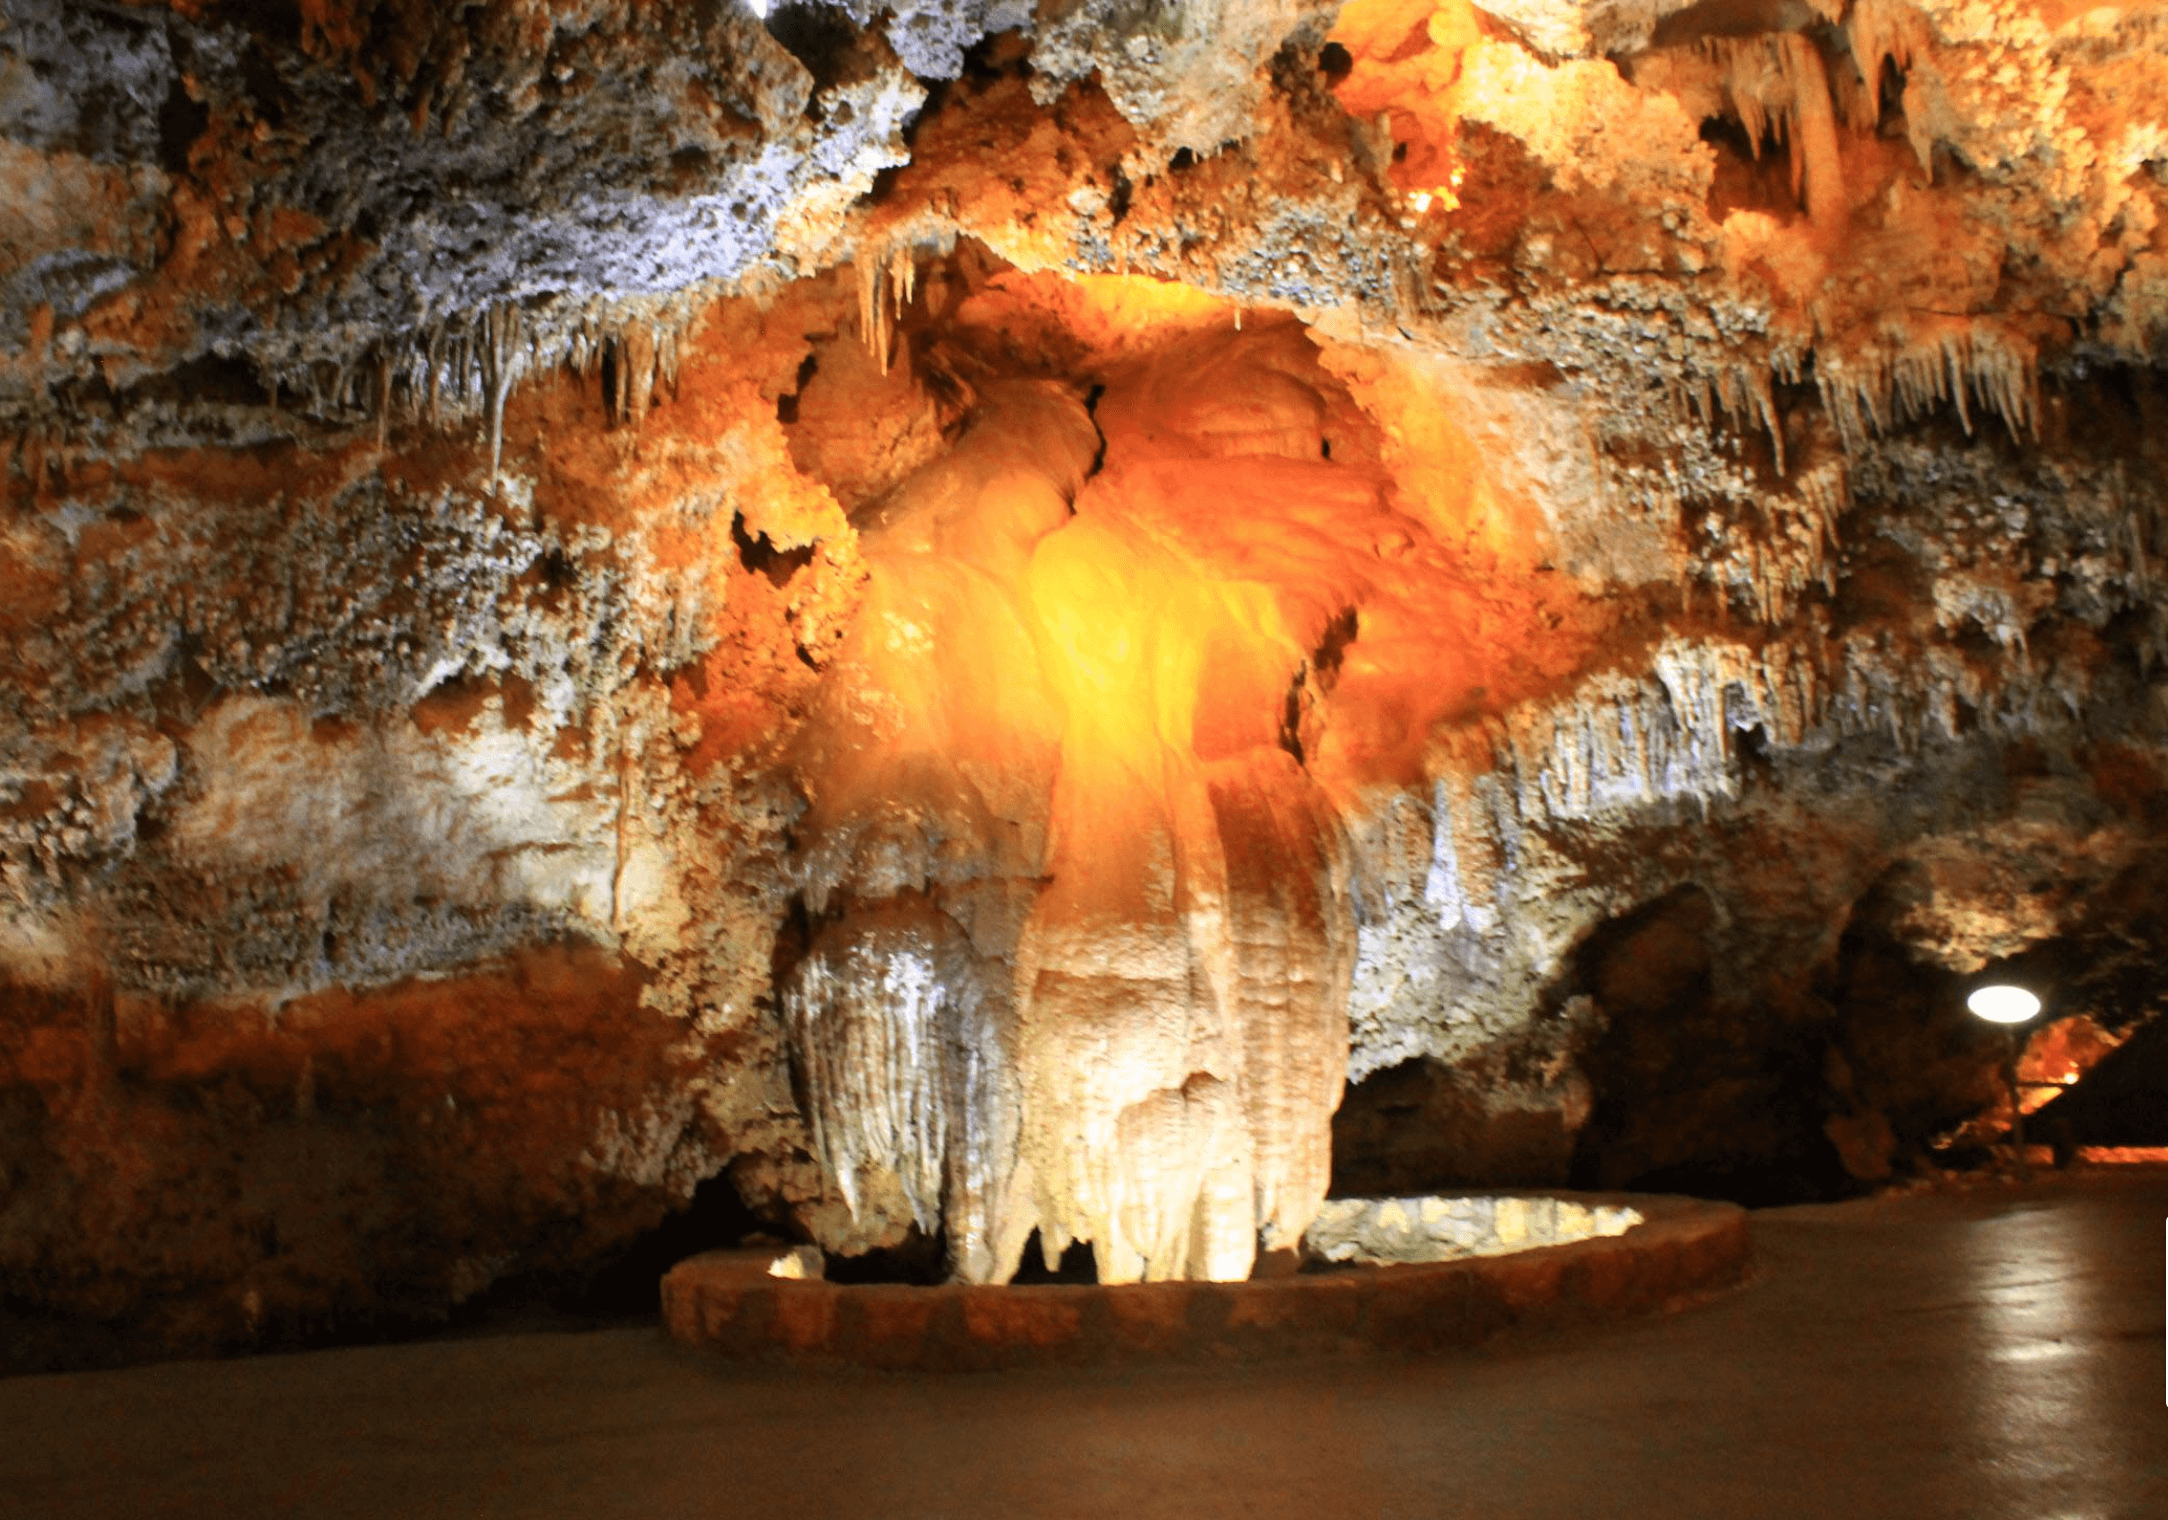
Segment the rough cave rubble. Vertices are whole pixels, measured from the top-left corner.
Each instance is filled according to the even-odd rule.
[[[1957,989],[1990,969],[2055,989],[2037,1066],[2108,1046],[2155,1011],[2168,901],[2168,400],[2168,12],[2047,0],[1172,0],[1172,4],[666,0],[0,0],[0,1305],[196,1349],[438,1314],[508,1282],[591,1270],[720,1176],[764,1227],[845,1257],[912,1249],[979,1283],[1088,1242],[1103,1280],[1239,1276],[1297,1241],[1329,1193],[1488,1184],[1671,1187],[1756,1199],[1821,1195],[1898,1175],[1998,1101],[1997,1047],[1965,1021]]]

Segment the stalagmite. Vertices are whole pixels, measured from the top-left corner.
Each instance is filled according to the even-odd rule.
[[[952,1270],[1003,1277],[1016,1265],[1007,1248],[1035,1223],[1051,1260],[1071,1241],[1091,1241],[1103,1279],[1242,1276],[1258,1247],[1292,1244],[1324,1194],[1330,1162],[1325,1126],[1345,1075],[1345,1010],[1352,946],[1339,827],[1321,792],[1281,744],[1282,709],[1302,651],[1237,557],[1261,546],[1238,538],[1211,550],[1178,513],[1219,474],[1235,474],[1199,502],[1240,490],[1257,534],[1268,535],[1333,466],[1246,453],[1314,420],[1314,400],[1284,384],[1273,400],[1226,412],[1219,397],[1192,397],[1190,417],[1137,416],[1211,437],[1232,418],[1224,468],[1161,465],[1099,483],[1066,510],[1099,440],[1072,400],[1040,389],[993,390],[962,447],[884,504],[861,531],[872,578],[859,637],[843,651],[815,720],[805,775],[819,779],[807,831],[810,905],[844,917],[819,936],[789,995],[831,1169],[863,1210],[862,1176],[895,1176],[922,1229],[934,1171],[898,1171],[902,1133],[956,1150],[957,1120],[881,1119],[853,1128],[842,1109],[892,1115],[903,1100],[849,1087],[822,1048],[901,1049],[919,1035],[849,1031],[888,1010],[917,1030],[934,1007],[829,992],[837,941],[924,891],[934,912],[972,925],[987,1007],[1007,1011],[978,1024],[979,1091],[1015,1085],[1020,1104],[1013,1151],[974,1141],[965,1174],[945,1173]],[[1139,399],[1182,379],[1179,354],[1129,381]],[[999,897],[1029,911],[989,921],[975,904],[1000,880]],[[1283,334],[1227,334],[1269,358]],[[1030,1180],[1028,1213],[1010,1204],[1007,1178]],[[960,576],[946,557],[968,543],[975,570]],[[1113,451],[1144,442],[1108,421]],[[953,1211],[967,1205],[990,1223],[967,1226]]]
[[[867,1223],[885,1217],[914,1224],[929,1237],[946,1228],[951,1267],[964,1281],[1002,1281],[1015,1271],[1033,1220],[1017,1164],[1018,1090],[1006,1051],[1014,1044],[1013,1019],[1002,963],[982,960],[955,921],[920,898],[858,913],[816,943],[783,993],[784,1011],[812,1104],[815,1145],[853,1214]]]
[[[876,1240],[907,1222],[946,1230],[951,1270],[971,1281],[1004,1281],[1035,1221],[1019,1164],[1017,1045],[1011,986],[1019,912],[1045,868],[1042,775],[1052,760],[1056,714],[1042,677],[1021,579],[1033,544],[1061,524],[1098,441],[1075,398],[1055,388],[1024,386],[997,392],[955,453],[904,486],[862,533],[871,582],[858,628],[839,655],[798,755],[811,792],[802,888],[815,913],[843,915],[813,946],[785,995],[824,1160],[862,1226]],[[900,1205],[859,1179],[894,1178]],[[865,1067],[852,1052],[895,1052]],[[952,561],[938,551],[952,543],[968,556]]]

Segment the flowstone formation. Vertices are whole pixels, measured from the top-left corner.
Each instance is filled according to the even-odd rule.
[[[1999,1049],[1962,1014],[1968,977],[2025,976],[2107,1044],[2154,1013],[2168,895],[2163,333],[2168,314],[2168,23],[2152,8],[1970,0],[1064,4],[310,0],[0,1],[0,1314],[105,1327],[123,1348],[236,1346],[427,1319],[511,1285],[580,1281],[709,1184],[777,1235],[986,1284],[1087,1242],[1102,1278],[1239,1277],[1298,1241],[1328,1194],[1485,1187],[1683,1188],[1750,1200],[1818,1196],[1896,1176],[1995,1105]]]
[[[808,903],[824,920],[782,994],[806,1064],[817,1139],[862,1225],[883,1218],[873,1190],[890,1179],[920,1230],[946,1226],[952,1264],[968,1277],[1006,1279],[1034,1227],[1052,1264],[1072,1239],[1093,1241],[1102,1278],[1247,1275],[1255,1248],[1292,1246],[1326,1191],[1330,1122],[1347,1064],[1345,1005],[1353,952],[1344,845],[1331,802],[1302,763],[1299,713],[1311,658],[1362,583],[1369,533],[1390,522],[1375,469],[1325,459],[1323,376],[1299,328],[1281,318],[1245,335],[1220,330],[1215,312],[1168,318],[1136,287],[1089,286],[1114,308],[1077,313],[1154,337],[1148,355],[1109,363],[1092,418],[1079,394],[1040,382],[985,382],[963,438],[860,522],[867,594],[800,742]],[[962,300],[952,331],[996,335],[1028,283]],[[1236,408],[1180,396],[1201,373],[1245,400]]]

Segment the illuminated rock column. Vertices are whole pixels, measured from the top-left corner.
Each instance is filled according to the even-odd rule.
[[[811,928],[803,959],[783,977],[780,1000],[818,1153],[842,1200],[847,1221],[815,1224],[824,1245],[847,1253],[897,1243],[910,1229],[945,1230],[951,1273],[968,1281],[1004,1281],[1014,1270],[1034,1222],[1017,1148],[1021,1097],[1014,1068],[1011,955],[1043,873],[1046,803],[1062,721],[1041,674],[1035,622],[1022,600],[1023,571],[1035,542],[1062,524],[1098,444],[1080,400],[1064,387],[1020,384],[987,395],[979,419],[950,453],[907,483],[859,524],[870,581],[856,622],[823,686],[794,761],[809,802],[796,859]]]
[[[1030,583],[1068,715],[1052,809],[1047,885],[1016,957],[1025,1105],[1023,1151],[1035,1170],[1042,1241],[1052,1256],[1070,1239],[1092,1240],[1102,1280],[1247,1276],[1262,1227],[1273,1244],[1297,1234],[1323,1195],[1329,1164],[1329,1120],[1344,1072],[1348,929],[1336,876],[1337,830],[1292,757],[1268,744],[1201,762],[1193,720],[1206,683],[1229,673],[1223,651],[1270,652],[1270,606],[1259,590],[1213,584],[1133,541],[1117,519],[1081,518],[1040,545]]]

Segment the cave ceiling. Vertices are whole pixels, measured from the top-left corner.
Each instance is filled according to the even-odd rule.
[[[757,8],[738,0],[0,0],[0,1299],[213,1346],[308,1322],[438,1312],[524,1273],[582,1270],[721,1177],[765,1226],[843,1254],[919,1249],[978,1282],[1089,1242],[1102,1277],[1236,1276],[1296,1241],[1328,1190],[1431,1179],[1805,1196],[1884,1180],[1994,1101],[1996,1052],[1962,1016],[1969,978],[2029,976],[2109,1041],[2152,1013],[2168,917],[2168,399],[2168,8],[2042,0],[1353,0],[840,0]]]

